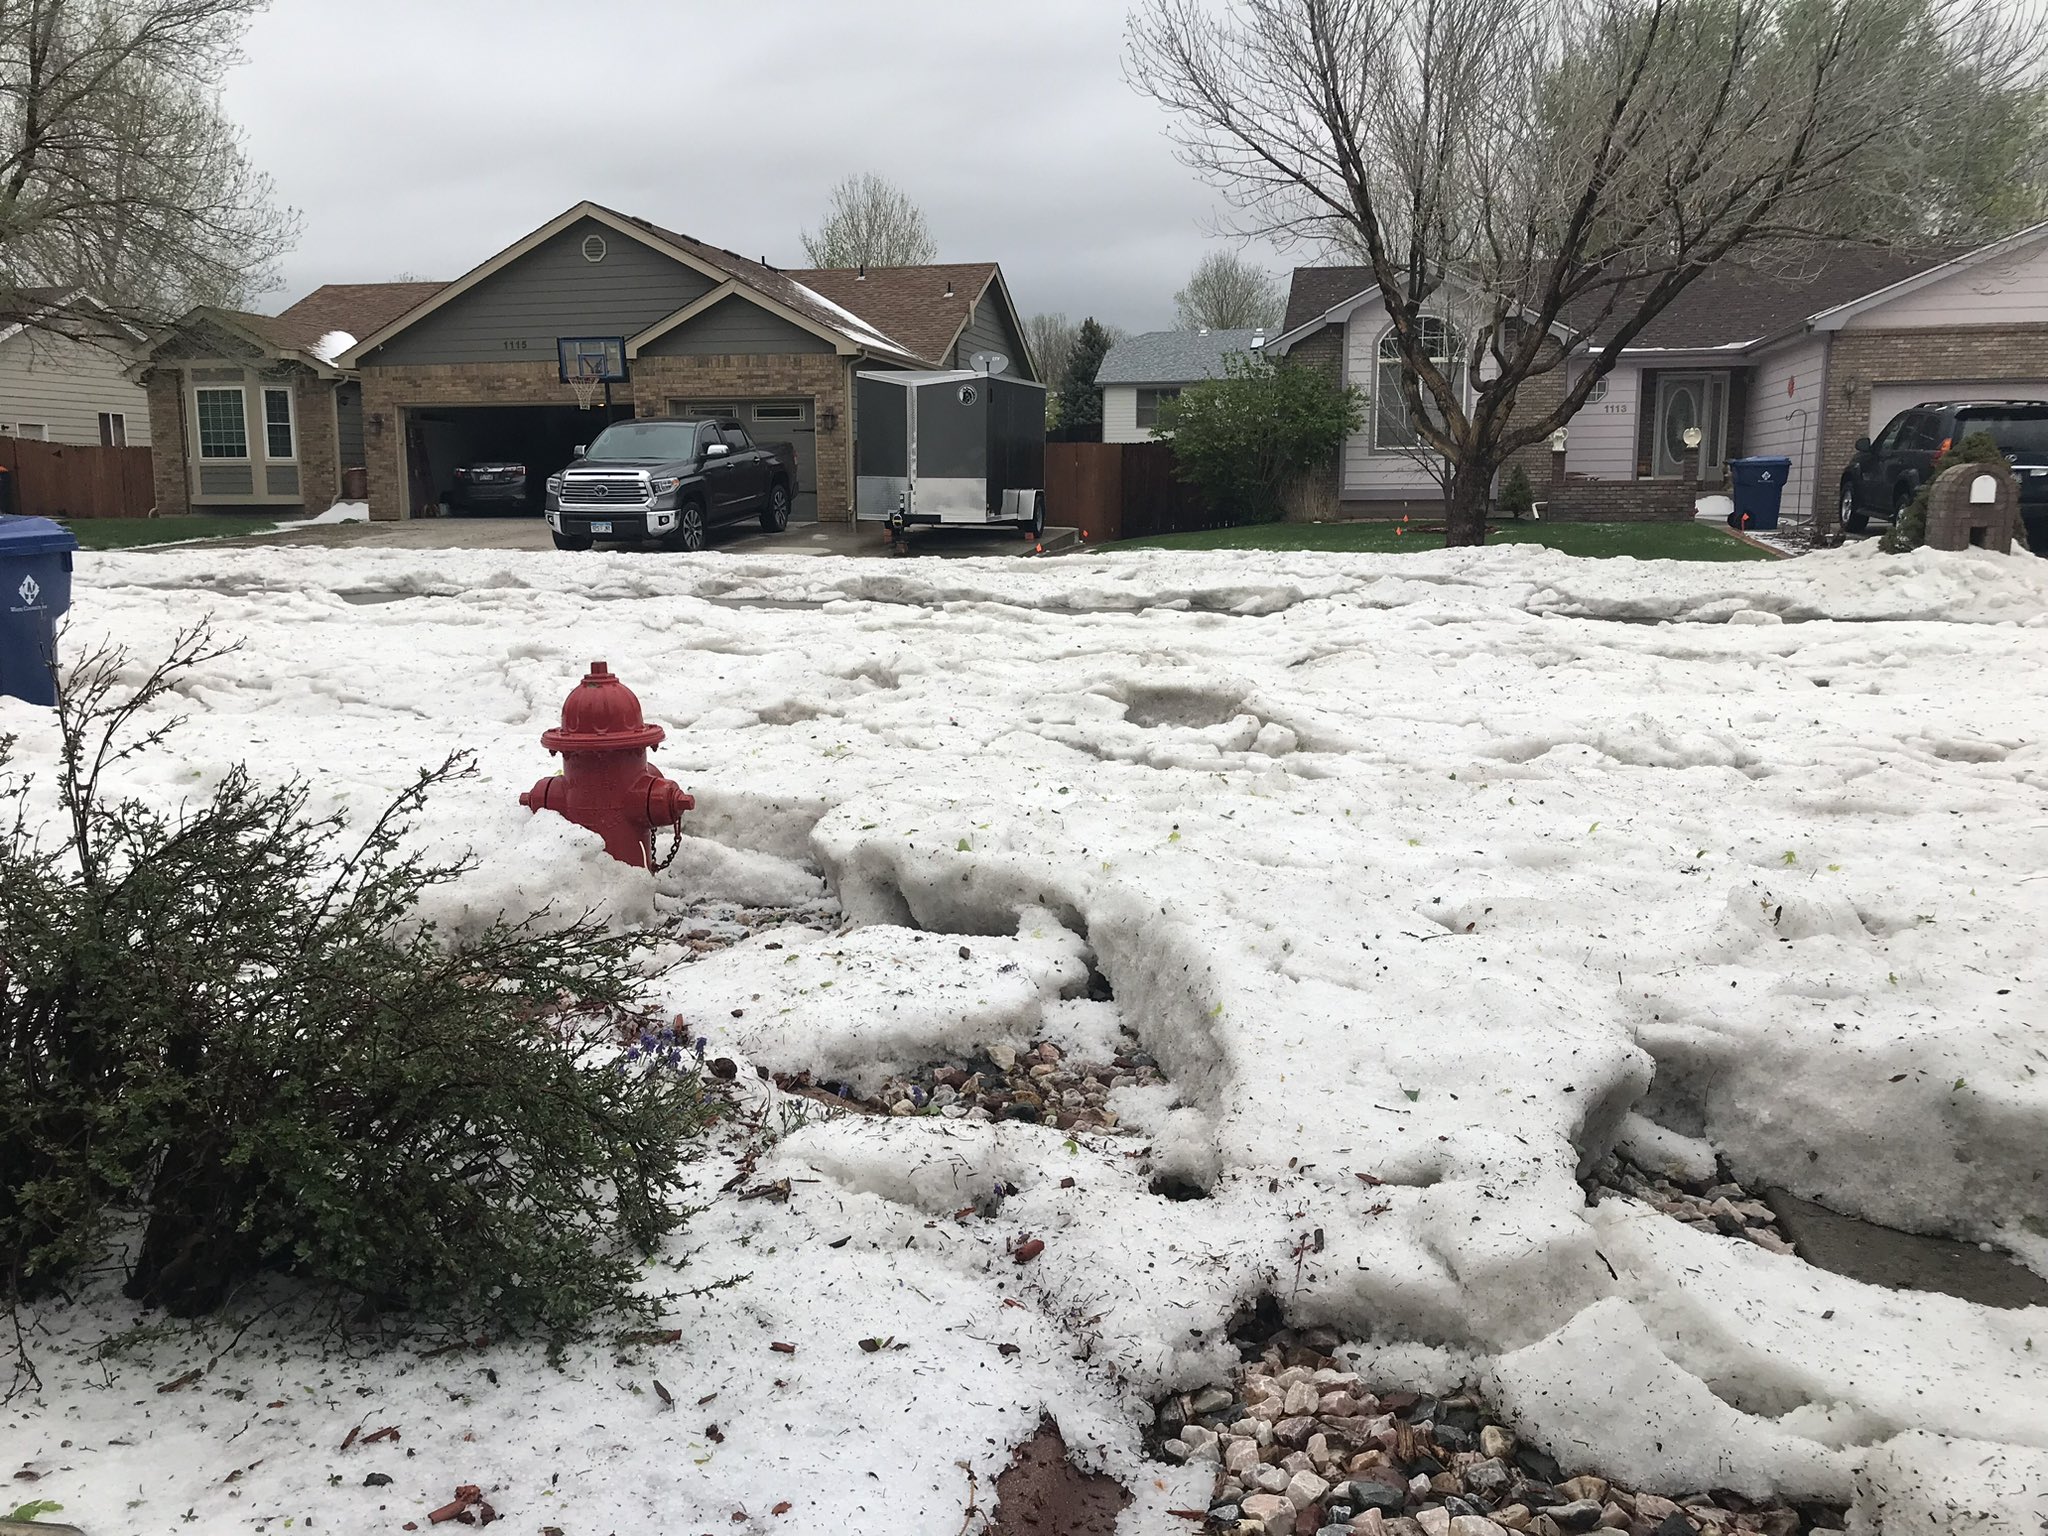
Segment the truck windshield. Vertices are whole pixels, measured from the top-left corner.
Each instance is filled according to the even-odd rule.
[[[664,462],[689,460],[694,457],[699,427],[694,422],[619,422],[603,430],[590,445],[585,457],[591,460],[638,460]]]
[[[1954,429],[1957,442],[1974,432],[1988,432],[2007,456],[2017,456],[2031,463],[2048,462],[2048,413],[2034,411],[2020,412],[1961,412]]]

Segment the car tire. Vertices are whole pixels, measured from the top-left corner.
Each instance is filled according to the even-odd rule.
[[[1915,488],[1909,485],[1902,485],[1896,490],[1891,511],[1891,525],[1895,528],[1900,524],[1906,511],[1913,501],[1916,494]]]
[[[760,525],[765,532],[780,533],[786,531],[790,520],[791,498],[788,486],[778,480],[771,487],[767,506],[760,515]]]
[[[554,545],[558,550],[571,551],[586,551],[592,549],[595,541],[590,538],[566,535],[557,532],[552,534]]]
[[[1839,520],[1842,529],[1847,532],[1860,534],[1867,530],[1870,516],[1857,505],[1853,482],[1846,479],[1842,483],[1839,506]]]
[[[677,510],[677,526],[668,541],[673,548],[686,552],[702,551],[706,544],[706,521],[703,506],[695,501],[682,503]]]

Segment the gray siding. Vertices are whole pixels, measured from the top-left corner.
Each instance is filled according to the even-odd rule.
[[[992,281],[990,287],[978,303],[958,342],[951,362],[957,367],[966,368],[972,355],[980,350],[1000,353],[1011,360],[1009,374],[1036,382],[1036,374],[1028,367],[1024,345],[1009,324]]]
[[[832,343],[736,295],[726,299],[642,349],[645,356],[692,356],[832,353]]]
[[[248,496],[254,494],[254,474],[251,465],[223,465],[201,464],[199,472],[200,496]]]
[[[554,362],[559,336],[631,336],[693,302],[716,285],[710,278],[592,220],[582,220],[408,328],[365,361],[388,366],[470,363]],[[606,255],[600,263],[587,262],[581,250],[586,237],[596,234],[606,242]]]
[[[265,485],[265,494],[275,497],[298,496],[300,492],[299,470],[295,465],[281,464],[270,464],[266,466]]]
[[[100,413],[124,415],[127,445],[149,446],[150,426],[146,393],[123,376],[128,357],[107,347],[55,334],[23,333],[0,344],[0,429],[11,430],[22,422],[43,426],[48,441],[77,445],[96,445],[101,442]]]
[[[366,466],[361,384],[355,381],[347,381],[338,386],[336,394],[337,429],[340,469]]]

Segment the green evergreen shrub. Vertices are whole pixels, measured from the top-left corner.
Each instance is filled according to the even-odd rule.
[[[129,1264],[129,1294],[183,1316],[211,1311],[263,1272],[288,1271],[352,1316],[402,1314],[412,1322],[569,1336],[603,1312],[640,1310],[644,1258],[687,1219],[680,1179],[718,1109],[676,1024],[650,1016],[637,959],[645,939],[580,917],[495,923],[454,936],[421,919],[420,897],[463,871],[405,850],[408,824],[429,795],[470,770],[461,754],[424,773],[360,836],[340,816],[309,816],[305,783],[264,786],[236,767],[200,801],[168,815],[119,794],[113,779],[173,730],[149,714],[189,670],[224,653],[203,629],[187,632],[139,686],[123,687],[124,656],[97,652],[74,668],[60,691],[59,833],[39,840],[0,744],[0,1031],[0,1291],[17,1298],[50,1291],[118,1258]]]

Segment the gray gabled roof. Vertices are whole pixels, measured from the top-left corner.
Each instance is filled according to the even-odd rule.
[[[1262,330],[1233,329],[1206,331],[1159,331],[1127,337],[1117,342],[1106,355],[1096,377],[1097,385],[1178,385],[1225,376],[1224,358],[1232,354],[1250,353],[1255,336],[1263,340],[1267,333]]]

